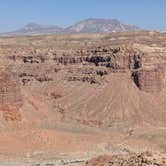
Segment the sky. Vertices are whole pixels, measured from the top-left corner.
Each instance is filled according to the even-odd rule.
[[[26,24],[33,22],[45,25],[58,25],[64,27],[71,25],[83,19],[90,18],[103,18],[110,19],[115,18],[119,20],[124,23],[136,25],[142,28],[152,30],[166,30],[166,0],[0,0],[0,32],[6,32],[10,31],[15,30],[22,27]]]

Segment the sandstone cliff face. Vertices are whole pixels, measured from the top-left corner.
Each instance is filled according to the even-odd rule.
[[[163,85],[164,69],[163,67],[157,67],[155,68],[145,69],[141,69],[141,70],[134,73],[133,76],[134,81],[139,88],[141,90],[147,92],[160,92],[162,89]]]
[[[16,74],[11,72],[2,71],[0,74],[0,110],[2,111],[4,119],[7,121],[20,121],[21,119],[21,115],[19,111],[19,109],[22,105],[22,100],[19,83],[19,80]]]
[[[9,104],[10,106],[10,104],[17,105],[17,104],[20,105],[21,101],[21,97],[20,90],[19,81],[16,74],[11,72],[12,73],[8,72],[1,72],[0,75],[0,105],[4,106]]]

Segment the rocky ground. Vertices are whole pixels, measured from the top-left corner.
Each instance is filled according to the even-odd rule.
[[[137,165],[144,166],[165,166],[166,164],[166,159],[165,154],[153,154],[149,152],[146,152],[138,154],[116,155],[102,155],[95,158],[93,158],[89,160],[88,158],[80,159],[58,159],[43,161],[45,160],[31,161],[25,160],[25,159],[21,161],[15,160],[1,161],[1,165],[3,163],[4,166],[8,165],[17,166],[15,165],[30,166],[65,166],[63,165],[70,166],[131,166],[139,166]]]
[[[129,155],[110,156],[104,155],[106,156],[101,156],[97,158],[95,158],[85,163],[87,164],[84,165],[89,166],[122,166],[130,166],[128,165],[136,166],[140,165],[141,166],[162,166],[166,165],[166,159],[165,154],[157,156],[159,155],[154,156],[151,154],[147,152],[146,153]]]

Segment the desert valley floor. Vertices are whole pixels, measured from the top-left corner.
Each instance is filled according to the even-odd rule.
[[[157,32],[139,31],[141,32],[131,32],[104,34],[87,34],[28,36],[6,37],[0,37],[0,129],[0,165],[31,166],[97,166],[122,165],[126,166],[130,165],[155,166],[166,166],[166,34]]]

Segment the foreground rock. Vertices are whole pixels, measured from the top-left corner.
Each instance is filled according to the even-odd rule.
[[[152,154],[148,153],[144,153],[142,154],[124,155],[116,155],[110,156],[106,155],[95,158],[94,158],[86,163],[85,166],[131,166],[129,165],[134,166],[165,166],[166,164],[166,159],[165,155],[153,156]]]

